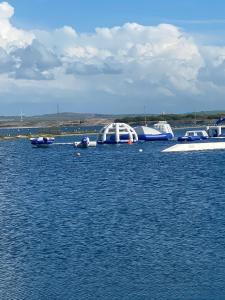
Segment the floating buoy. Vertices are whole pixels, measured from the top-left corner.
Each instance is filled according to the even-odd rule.
[[[77,156],[81,156],[81,154],[82,153],[78,152],[74,154]]]
[[[128,144],[132,144],[132,141],[130,140],[128,140]]]
[[[143,149],[139,149],[139,152],[143,152]]]

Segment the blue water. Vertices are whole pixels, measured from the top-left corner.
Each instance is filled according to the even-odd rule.
[[[9,136],[28,135],[38,135],[42,134],[46,132],[49,133],[59,131],[59,132],[68,133],[74,133],[82,131],[83,132],[99,132],[102,126],[71,126],[67,127],[61,126],[57,128],[53,128],[49,127],[44,129],[45,128],[0,128],[0,136]]]
[[[105,145],[87,149],[80,149],[81,157],[74,155],[78,150],[68,145],[55,145],[47,149],[33,149],[27,140],[0,142],[0,230],[0,299],[9,300],[87,299],[182,300],[225,300],[225,151],[182,153],[161,153],[162,150],[174,142],[159,142],[128,145]],[[71,142],[75,138],[57,138],[55,142]],[[141,147],[144,152],[138,152]]]

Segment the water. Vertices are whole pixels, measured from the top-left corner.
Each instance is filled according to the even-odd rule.
[[[50,133],[54,134],[54,132],[72,133],[81,132],[79,131],[86,132],[99,132],[102,126],[93,126],[89,125],[91,126],[72,126],[66,127],[62,126],[53,128],[52,127],[44,128],[34,128],[30,127],[26,128],[1,128],[0,126],[0,136],[9,136],[28,135],[40,135],[44,133]]]
[[[225,199],[224,169],[225,151],[185,153],[161,153],[161,150],[173,144],[173,142],[159,142],[117,146],[109,145],[77,150],[68,145],[56,145],[46,149],[33,149],[26,140],[0,142],[0,167],[1,171],[0,188],[0,299],[8,300],[71,299],[112,299],[209,300],[225,300]],[[56,138],[56,142],[72,142],[74,137]],[[78,151],[82,153],[80,157],[73,154]],[[139,152],[140,147],[144,152]]]

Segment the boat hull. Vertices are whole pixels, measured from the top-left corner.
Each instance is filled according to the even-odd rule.
[[[189,137],[185,136],[181,136],[183,137],[178,137],[177,141],[182,142],[186,142],[184,141],[188,142],[197,141],[204,140],[205,140],[209,137],[199,136],[187,136]]]
[[[30,141],[32,146],[35,147],[41,148],[45,148],[53,144],[55,139],[53,138],[43,137],[39,137],[37,138],[31,138]]]
[[[52,145],[52,143],[50,144],[32,144],[32,147],[37,148],[47,148],[51,145]]]

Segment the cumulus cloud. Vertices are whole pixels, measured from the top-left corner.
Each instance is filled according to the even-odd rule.
[[[53,74],[49,73],[52,69],[60,66],[61,65],[60,61],[56,55],[41,44],[37,40],[33,40],[32,44],[24,48],[18,48],[11,51],[11,55],[15,58],[17,62],[17,66],[12,74],[15,78],[28,79],[35,79],[39,80],[48,79],[53,79]]]
[[[109,78],[105,77],[104,90],[107,85],[109,90],[113,90],[117,94],[124,94],[127,87],[127,81],[142,93],[142,85],[148,84],[153,89],[159,93],[170,95],[174,94],[178,91],[186,91],[196,93],[198,89],[196,83],[199,71],[204,65],[204,60],[199,51],[198,47],[191,38],[187,36],[177,27],[167,24],[161,24],[157,26],[144,26],[134,23],[127,23],[120,27],[106,28],[98,28],[94,34],[76,36],[74,43],[74,47],[64,48],[64,57],[66,70],[68,74],[95,76],[99,74],[112,75],[123,75],[119,77],[120,84],[113,84]]]
[[[15,68],[16,64],[16,63],[15,59],[11,56],[2,48],[0,48],[0,73],[7,73],[11,71]]]
[[[1,47],[8,50],[12,47],[24,47],[32,42],[34,35],[32,32],[26,31],[19,29],[15,28],[10,22],[10,18],[12,17],[14,13],[14,9],[11,5],[6,2],[2,2],[1,4],[0,2],[0,47]]]
[[[78,61],[67,65],[66,72],[67,74],[82,75],[87,75],[87,76],[104,74],[107,75],[114,75],[121,74],[123,70],[122,71],[122,66],[118,63],[114,63],[110,61],[106,60],[105,62],[95,62],[89,63],[91,62],[86,63]]]
[[[34,33],[15,28],[10,22],[10,18],[14,15],[14,8],[6,2],[2,2],[0,5],[0,73],[7,73],[10,77],[36,80],[47,79],[52,79],[53,75],[50,74],[50,70],[60,65],[60,61],[54,53],[39,42],[35,37]]]
[[[225,47],[211,46],[206,46],[201,48],[201,52],[204,59],[205,63],[204,67],[200,70],[198,79],[205,82],[212,83],[219,86],[225,84]]]
[[[79,99],[83,101],[91,96],[94,108],[96,104],[110,106],[103,101],[113,101],[119,107],[124,106],[134,110],[143,103],[150,101],[156,107],[162,105],[172,109],[184,101],[189,100],[194,103],[205,97],[205,104],[209,93],[209,87],[222,98],[225,94],[223,86],[225,79],[225,47],[200,45],[190,34],[185,33],[182,29],[170,24],[160,24],[156,26],[145,26],[135,23],[128,23],[110,28],[98,28],[92,33],[77,33],[74,28],[67,26],[50,31],[44,30],[23,30],[12,25],[11,18],[14,13],[14,9],[8,2],[1,2],[0,7],[0,74],[4,75],[4,83],[7,75],[10,84],[14,83],[19,89],[24,90],[29,85],[29,91],[39,92],[44,86],[38,83],[46,80],[45,92],[53,99],[55,95],[79,94]]]

